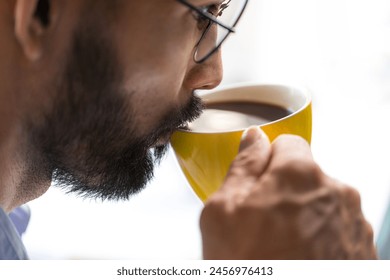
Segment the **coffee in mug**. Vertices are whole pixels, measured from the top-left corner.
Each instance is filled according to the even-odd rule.
[[[291,110],[278,106],[259,102],[238,101],[234,102],[222,102],[205,104],[207,105],[201,116],[193,122],[188,124],[188,129],[194,132],[213,132],[235,130],[256,125],[263,125],[283,118],[293,113]]]

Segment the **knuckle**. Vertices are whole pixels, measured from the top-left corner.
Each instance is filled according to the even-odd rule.
[[[318,185],[322,181],[324,176],[325,176],[319,166],[313,161],[302,160],[296,159],[290,159],[283,162],[275,166],[275,167],[272,171],[274,175],[283,180],[288,180],[289,182],[293,182],[308,185]]]
[[[200,219],[201,223],[205,221],[212,220],[218,220],[223,214],[225,207],[226,203],[224,198],[220,195],[219,196],[218,194],[213,196],[206,202],[204,207],[201,213]]]
[[[241,203],[237,204],[234,210],[234,214],[238,216],[239,217],[252,216],[254,212],[259,212],[262,210],[264,210],[264,206],[262,204],[246,201],[243,203]]]
[[[231,227],[235,225],[244,223],[250,217],[254,217],[253,212],[254,209],[245,202],[238,200],[236,196],[230,197],[232,195],[218,194],[212,196],[206,203],[201,213],[200,218],[200,226],[202,231],[213,229],[218,231],[231,229]]]
[[[235,159],[232,163],[230,167],[229,174],[231,176],[235,176],[240,177],[246,174],[246,173],[255,171],[256,167],[258,164],[258,158],[256,154],[250,153],[239,153]]]
[[[215,194],[208,200],[207,200],[205,204],[203,212],[204,211],[215,211],[216,209],[220,209],[225,203],[225,202],[224,198],[220,195],[219,194]]]
[[[288,145],[292,144],[297,145],[308,145],[308,143],[306,140],[299,136],[291,134],[282,134],[276,138],[273,144],[278,146],[281,145]]]
[[[250,165],[256,162],[257,158],[255,154],[254,153],[242,152],[240,153],[239,153],[233,163],[234,166],[241,167]]]
[[[231,166],[230,166],[228,175],[231,176],[238,177],[242,177],[246,172],[245,164],[244,166],[242,163],[243,162],[235,161],[233,162],[232,162]]]
[[[361,197],[358,191],[355,189],[349,186],[344,186],[344,187],[340,189],[343,200],[346,202],[347,206],[348,207],[352,210],[361,210]]]
[[[320,173],[320,169],[316,163],[312,161],[305,160],[299,159],[293,158],[295,159],[286,159],[277,163],[274,168],[274,172],[285,173],[290,173],[305,176],[309,174],[316,174]]]
[[[215,221],[215,219],[213,217],[213,212],[211,212],[206,208],[205,207],[201,213],[199,223],[201,230],[204,231],[204,230],[209,228],[209,225],[214,223]]]

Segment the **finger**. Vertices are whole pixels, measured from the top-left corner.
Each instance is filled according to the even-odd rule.
[[[298,136],[294,135],[287,135],[287,134],[278,137],[272,144],[272,158],[270,164],[270,168],[282,165],[283,166],[289,166],[297,164],[309,164],[314,163],[313,156],[309,144],[302,138]]]
[[[223,185],[221,189],[235,188],[239,188],[247,186],[251,184],[263,173],[267,166],[271,155],[271,149],[269,140],[265,133],[258,127],[249,127],[243,134],[239,150],[239,153],[231,165]]]
[[[294,135],[282,135],[275,140],[272,145],[272,156],[267,170],[268,170],[273,177],[279,183],[275,184],[280,188],[287,188],[297,192],[319,187],[323,178],[326,177],[318,165],[314,161],[309,144],[302,138]]]
[[[375,250],[374,241],[374,236],[372,227],[363,215],[361,205],[361,198],[359,192],[355,189],[348,186],[340,186],[339,189],[341,195],[345,217],[349,221],[351,225],[348,229],[350,230],[350,235],[348,239],[355,245],[355,259],[376,259],[377,257]]]
[[[351,187],[347,186],[342,186],[344,187],[340,187],[340,190],[343,201],[346,208],[350,212],[354,214],[357,213],[361,213],[362,209],[361,208],[361,198],[359,192],[355,189]]]

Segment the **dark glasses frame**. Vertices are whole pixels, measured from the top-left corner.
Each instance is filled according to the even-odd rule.
[[[240,19],[244,12],[249,1],[250,0],[245,0],[244,5],[239,15],[236,20],[233,24],[232,26],[228,26],[221,22],[216,18],[198,8],[185,0],[176,0],[179,2],[197,13],[201,16],[208,19],[210,21],[208,25],[203,33],[201,37],[195,46],[195,50],[193,58],[196,63],[202,63],[205,61],[215,53],[221,46],[231,33],[235,33],[235,28]],[[212,24],[216,24],[228,31],[228,32],[225,37],[221,40],[221,42],[214,47],[208,54],[200,59],[196,59],[197,51],[198,48],[202,40],[210,29],[212,25]]]

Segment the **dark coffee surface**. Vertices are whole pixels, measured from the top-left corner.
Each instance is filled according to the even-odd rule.
[[[189,128],[193,131],[198,132],[213,132],[243,129],[253,125],[260,125],[274,121],[285,117],[291,114],[292,112],[284,108],[262,103],[240,102],[227,102],[225,103],[216,103],[208,104],[201,117],[189,124]]]

